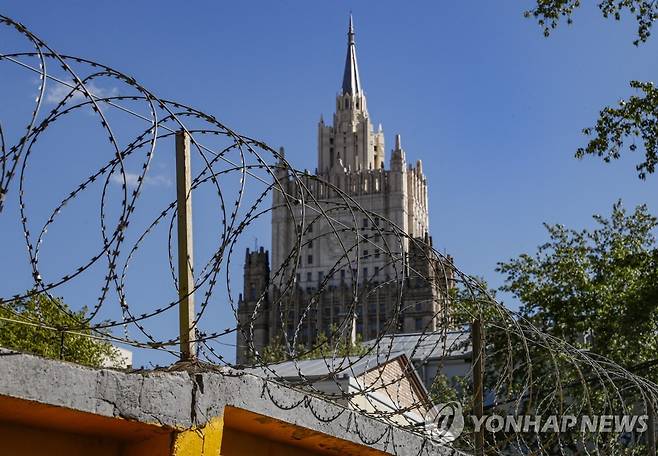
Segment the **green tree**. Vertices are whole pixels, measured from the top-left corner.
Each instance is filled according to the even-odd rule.
[[[494,319],[500,310],[497,306],[492,305],[496,297],[496,290],[490,289],[485,279],[481,277],[469,277],[468,281],[461,281],[457,283],[448,291],[450,304],[450,318],[454,326],[461,327],[471,325],[473,321],[477,318],[485,321]]]
[[[524,254],[507,262],[499,263],[498,270],[507,276],[502,290],[513,293],[522,303],[521,314],[530,319],[538,328],[574,345],[583,347],[625,366],[629,366],[655,359],[658,345],[658,253],[653,232],[658,223],[655,217],[649,214],[645,205],[639,206],[629,215],[619,202],[613,205],[611,217],[593,216],[598,226],[592,230],[573,230],[560,225],[545,225],[550,238],[534,255]]]
[[[631,81],[630,86],[636,94],[620,101],[617,106],[610,106],[602,108],[595,126],[584,128],[583,133],[591,138],[585,147],[577,148],[576,157],[581,158],[587,155],[599,156],[606,162],[619,158],[626,145],[631,152],[639,148],[644,150],[644,157],[636,166],[639,179],[645,179],[647,175],[653,173],[658,162],[658,90],[651,82]],[[652,22],[658,18],[658,3],[654,0],[599,0],[597,4],[604,17],[619,20],[626,15],[632,15],[637,23],[637,31],[634,44],[639,45],[650,39]],[[535,17],[547,36],[564,20],[570,24],[575,10],[582,6],[581,0],[536,0],[535,8],[525,12],[526,17]]]
[[[324,332],[320,332],[317,337],[312,347],[306,347],[299,345],[292,355],[280,337],[275,337],[272,342],[261,350],[259,362],[266,364],[282,362],[293,358],[301,360],[337,357],[358,356],[365,354],[369,350],[363,345],[361,335],[357,334],[356,340],[354,343],[347,341],[342,337],[335,341],[330,340]],[[333,325],[330,329],[330,334],[336,334],[337,331]]]
[[[643,403],[642,392],[637,388],[612,389],[610,383],[619,377],[607,377],[612,368],[599,354],[648,379],[656,380],[656,350],[658,346],[658,251],[654,234],[658,222],[643,205],[628,213],[618,201],[613,207],[610,217],[595,215],[595,229],[573,230],[560,225],[546,225],[549,239],[532,254],[525,254],[498,265],[498,271],[506,275],[502,291],[511,292],[521,303],[516,328],[493,312],[485,321],[487,350],[485,388],[496,393],[499,409],[506,410],[513,406],[517,415],[564,415],[566,410],[577,410],[590,415],[638,413],[633,407]],[[577,454],[581,443],[596,444],[601,454],[646,454],[646,449],[638,445],[626,449],[615,436],[585,435],[576,431],[538,436],[531,434],[498,434],[489,444],[504,448],[514,444],[520,435],[532,449],[542,448],[550,454],[559,454],[567,448]],[[606,368],[605,375],[591,365],[580,353],[588,353],[590,358],[599,359]]]
[[[6,348],[56,359],[60,359],[99,368],[105,360],[114,360],[118,355],[116,349],[109,343],[90,337],[92,333],[86,319],[87,308],[74,312],[59,298],[52,299],[44,294],[35,294],[29,298],[3,303],[0,307],[0,346]]]
[[[650,36],[652,23],[658,16],[658,6],[655,1],[649,0],[599,0],[597,6],[604,18],[611,18],[620,21],[625,13],[632,15],[637,23],[637,38],[632,42],[636,45],[647,41]],[[548,37],[561,21],[565,20],[568,24],[572,24],[574,11],[583,5],[582,0],[536,0],[536,6],[532,9],[525,11],[525,16],[537,18],[538,23],[543,29],[544,35]]]

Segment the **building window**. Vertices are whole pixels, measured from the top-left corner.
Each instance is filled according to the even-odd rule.
[[[308,255],[307,258],[307,264],[313,264],[313,255]]]
[[[367,228],[368,226],[368,219],[366,218],[365,217],[362,221],[362,226],[363,228]]]
[[[342,269],[340,271],[340,277],[341,281],[344,281],[345,279],[345,271],[346,270]]]
[[[375,217],[374,221],[376,226],[379,226],[380,222],[380,218],[379,217]]]
[[[417,330],[421,330],[423,326],[422,323],[422,318],[416,318],[415,321],[415,329]]]
[[[329,138],[329,142],[332,146],[334,144],[334,140],[333,137],[331,137]]]
[[[324,273],[323,271],[319,271],[318,274],[318,282],[322,282],[324,279]]]
[[[309,249],[311,249],[313,245],[313,241],[311,240],[309,240],[307,244]]]
[[[311,272],[307,272],[307,280],[308,282],[312,281],[312,274]]]
[[[375,258],[379,258],[380,257],[380,253],[379,248],[377,251],[376,249],[374,256]]]
[[[363,268],[363,274],[365,280],[368,276],[368,268],[366,267]]]
[[[363,253],[363,257],[366,258],[369,256],[369,252],[368,250],[364,250]]]
[[[379,275],[380,268],[377,266],[375,266],[374,271],[374,275],[377,276]]]

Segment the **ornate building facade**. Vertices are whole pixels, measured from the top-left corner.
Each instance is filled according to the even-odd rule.
[[[283,165],[276,175],[280,191],[273,192],[271,263],[264,248],[246,254],[244,272],[244,292],[239,299],[238,318],[237,363],[248,363],[250,348],[260,350],[277,339],[285,339],[289,346],[311,346],[321,332],[327,335],[339,332],[353,338],[372,339],[381,334],[435,330],[445,312],[446,291],[452,278],[430,246],[427,181],[420,161],[409,165],[398,134],[387,166],[383,127],[373,128],[359,74],[353,26],[350,18],[347,53],[341,90],[336,99],[336,108],[332,124],[326,124],[321,117],[318,127],[318,164],[315,176],[301,176],[305,195],[300,195],[300,176],[293,177]],[[304,204],[291,209],[286,197],[295,199],[303,197]]]

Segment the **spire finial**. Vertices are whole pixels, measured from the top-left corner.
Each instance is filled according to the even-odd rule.
[[[351,11],[350,12],[349,18],[348,37],[348,43],[350,44],[354,44],[354,34],[353,19]]]
[[[395,141],[395,150],[401,150],[401,136],[400,134],[396,134]]]
[[[361,88],[356,57],[354,28],[352,15],[350,14],[348,33],[348,46],[345,67],[342,89],[343,94],[349,94],[353,96],[361,93]]]

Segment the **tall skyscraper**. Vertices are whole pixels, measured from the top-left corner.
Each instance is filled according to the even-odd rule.
[[[383,333],[435,330],[445,309],[446,290],[450,285],[449,271],[432,251],[429,231],[427,179],[423,173],[421,160],[408,166],[400,135],[396,135],[387,170],[384,136],[381,125],[375,130],[371,121],[357,63],[354,28],[350,17],[346,58],[341,90],[336,98],[336,109],[331,126],[321,118],[318,127],[318,164],[315,176],[292,176],[283,165],[276,173],[278,191],[273,192],[271,266],[265,249],[246,253],[244,273],[244,292],[239,301],[238,363],[248,362],[250,347],[260,350],[277,339],[293,346],[311,346],[320,333],[372,339]],[[300,181],[305,189],[304,203],[291,207],[290,198],[298,198]]]

